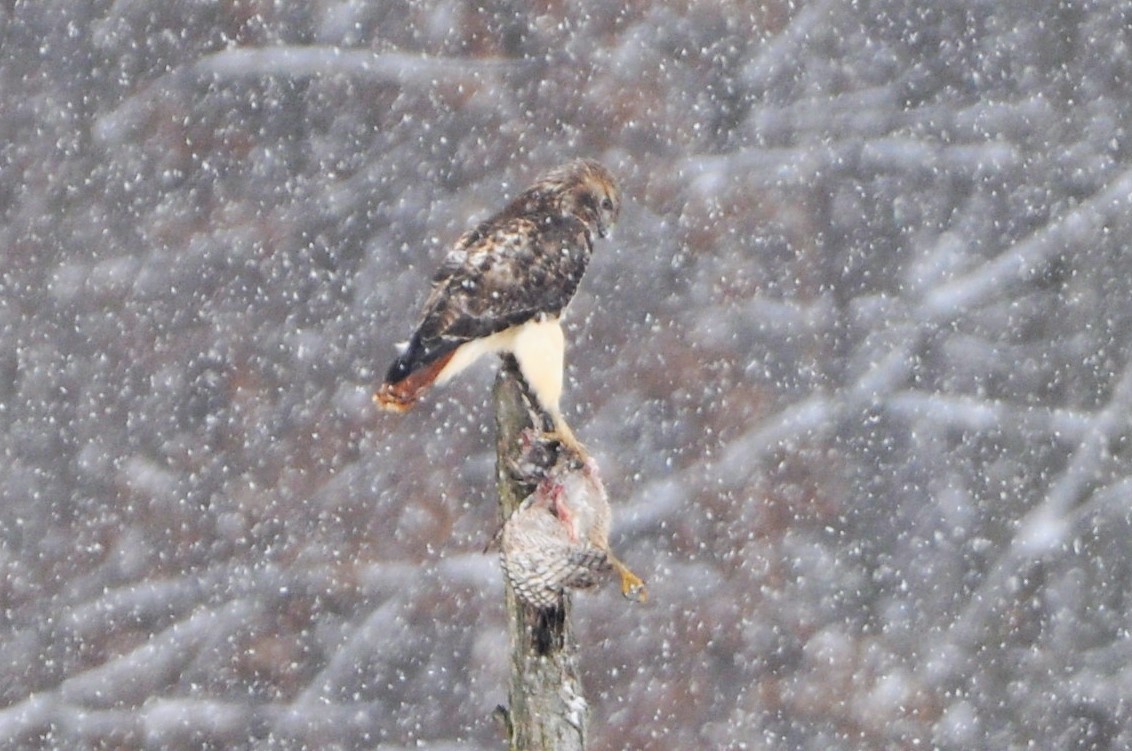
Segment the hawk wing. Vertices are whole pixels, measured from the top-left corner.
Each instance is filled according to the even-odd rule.
[[[432,383],[456,350],[467,343],[491,336],[534,319],[556,318],[576,292],[592,253],[592,241],[586,226],[574,216],[551,215],[537,219],[520,216],[487,223],[463,235],[437,272],[421,319],[406,349],[398,356],[387,373],[383,390],[391,402],[409,405]]]

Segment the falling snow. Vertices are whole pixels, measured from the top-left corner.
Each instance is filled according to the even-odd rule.
[[[482,550],[497,529],[487,363],[404,417],[376,414],[369,396],[413,318],[445,246],[549,166],[576,156],[599,158],[621,177],[627,201],[613,239],[602,243],[570,312],[567,417],[601,463],[615,513],[613,547],[650,585],[648,606],[625,604],[612,586],[575,600],[592,749],[1112,749],[1132,747],[1131,518],[1132,436],[1132,13],[1118,0],[1071,4],[1050,1],[667,3],[358,2],[100,3],[40,0],[0,6],[0,442],[0,747],[26,749],[496,749],[502,746],[493,708],[506,701],[506,640],[499,564]]]

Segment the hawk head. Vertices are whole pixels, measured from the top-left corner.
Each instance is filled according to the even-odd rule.
[[[560,166],[546,173],[536,184],[532,190],[551,198],[559,215],[575,215],[595,234],[604,238],[617,219],[621,205],[621,191],[609,170],[595,160],[581,159]]]

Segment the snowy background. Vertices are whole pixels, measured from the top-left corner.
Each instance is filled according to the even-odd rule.
[[[0,749],[500,749],[492,708],[506,700],[505,637],[499,567],[482,549],[496,528],[488,363],[403,418],[375,414],[368,397],[411,325],[444,247],[549,166],[578,155],[603,159],[622,179],[627,201],[615,238],[602,244],[571,312],[568,416],[600,461],[616,507],[615,548],[652,586],[646,607],[623,602],[612,585],[576,600],[594,749],[1115,749],[1132,747],[1132,444],[1132,6],[1119,0],[712,2],[476,2],[18,0],[0,6]]]

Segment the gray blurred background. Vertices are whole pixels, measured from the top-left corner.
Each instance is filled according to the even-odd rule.
[[[626,604],[612,585],[576,599],[594,749],[1116,749],[1132,747],[1131,557],[1132,273],[1132,7],[1125,2],[539,2],[6,1],[0,9],[0,747],[18,749],[500,749],[492,708],[506,700],[506,648],[499,567],[482,549],[496,529],[489,362],[404,417],[375,414],[369,399],[399,340],[406,338],[445,247],[548,167],[578,155],[602,159],[622,180],[627,203],[613,239],[602,243],[571,311],[567,416],[600,461],[615,507],[614,548],[651,584],[652,602]]]

